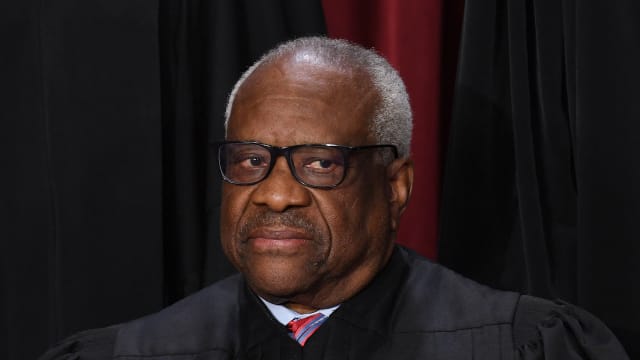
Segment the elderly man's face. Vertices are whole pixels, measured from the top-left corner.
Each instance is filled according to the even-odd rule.
[[[222,245],[229,259],[246,277],[251,287],[261,296],[273,302],[284,302],[301,311],[331,306],[344,301],[365,286],[386,262],[392,250],[393,233],[399,212],[392,203],[397,198],[385,166],[376,160],[375,151],[365,151],[352,156],[346,178],[339,186],[331,190],[310,188],[298,183],[292,175],[284,157],[278,158],[270,175],[258,184],[243,186],[225,183],[223,187],[221,229]],[[325,143],[355,146],[375,143],[368,126],[378,97],[363,74],[349,74],[324,66],[282,61],[259,69],[245,83],[236,98],[227,131],[227,140],[255,141],[278,146]]]

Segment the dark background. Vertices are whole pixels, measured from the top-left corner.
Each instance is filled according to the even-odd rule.
[[[403,220],[399,241],[466,275],[499,288],[512,289],[549,298],[563,298],[596,313],[619,336],[632,358],[639,356],[640,314],[639,273],[640,166],[636,158],[640,153],[640,3],[636,1],[554,0],[353,0],[156,0],[28,0],[0,2],[0,359],[33,359],[49,346],[76,331],[125,321],[157,310],[232,272],[218,245],[219,181],[206,143],[223,137],[222,124],[226,97],[237,77],[262,53],[285,39],[319,33],[349,39],[379,50],[397,67],[407,84],[416,116],[412,151],[416,164],[416,187],[409,210]]]

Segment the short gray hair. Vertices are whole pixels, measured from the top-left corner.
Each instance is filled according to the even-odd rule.
[[[374,51],[349,42],[345,40],[331,39],[324,37],[307,37],[293,40],[282,44],[267,53],[247,70],[243,74],[235,85],[228,99],[225,115],[225,131],[226,131],[234,100],[239,90],[247,78],[261,65],[272,63],[288,55],[297,54],[309,55],[325,64],[330,65],[338,69],[359,69],[368,74],[373,85],[377,91],[380,99],[371,124],[371,130],[378,144],[392,144],[397,146],[400,157],[409,157],[412,128],[412,114],[409,102],[409,98],[404,84],[397,71],[381,56]]]

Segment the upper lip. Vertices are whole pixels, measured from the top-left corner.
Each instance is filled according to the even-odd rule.
[[[294,228],[258,228],[250,231],[248,238],[255,238],[278,239],[311,239],[307,232],[303,230]]]

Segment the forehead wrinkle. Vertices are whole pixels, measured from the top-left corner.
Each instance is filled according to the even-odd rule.
[[[285,101],[293,99],[300,99],[307,103],[311,103],[315,102],[323,104],[322,101],[305,97],[289,96],[277,96],[279,97],[261,98],[245,102],[239,106],[230,123],[229,131],[230,139],[241,134],[253,133],[252,129],[255,125],[251,128],[243,124],[246,119],[251,118],[263,117],[268,118],[276,118],[279,116],[285,116],[295,125],[285,128],[279,128],[279,130],[287,133],[280,137],[284,139],[290,139],[295,137],[301,139],[296,143],[326,143],[335,141],[320,141],[316,139],[317,133],[307,133],[300,130],[305,124],[317,118],[335,118],[344,117],[354,119],[364,116],[360,114],[368,104],[368,99],[360,101],[352,108],[347,111],[349,112],[337,111],[330,107],[325,107],[322,111],[326,115],[320,115],[317,108],[314,110],[309,110],[302,104],[296,104],[296,108],[300,111],[283,115],[278,113],[278,107],[273,105],[272,101]],[[348,130],[347,135],[357,142],[363,138],[359,133],[359,127],[344,126],[344,131]],[[275,127],[278,127],[277,122],[267,122],[271,125],[265,125],[263,129],[266,133],[270,133]],[[366,119],[365,129],[369,129],[371,123],[370,120],[373,115],[373,111],[368,111],[365,113]],[[372,131],[366,131],[366,138],[374,139]],[[363,145],[354,143],[345,145]],[[302,140],[307,137],[309,140]]]
[[[269,134],[276,128],[281,131],[287,131],[286,136],[279,136],[283,138],[290,138],[294,135],[306,135],[298,132],[297,126],[290,127],[286,128],[278,127],[277,122],[268,121],[263,125],[257,125],[250,119],[262,118],[266,119],[271,118],[276,118],[279,116],[277,107],[264,104],[273,100],[273,97],[270,99],[262,97],[245,101],[239,106],[235,110],[229,124],[227,138],[236,140],[265,142],[264,139],[257,137],[257,133],[264,134],[265,132]],[[308,117],[307,118],[302,111],[299,113],[286,115],[288,119],[297,123],[307,121]],[[298,97],[278,97],[279,100],[294,99]],[[245,124],[249,120],[253,125]],[[279,145],[275,143],[269,143],[272,145]],[[302,99],[312,101],[309,99],[303,98]],[[304,107],[298,106],[302,109]]]
[[[242,105],[243,109],[253,110],[258,108],[266,102],[274,100],[279,100],[283,101],[292,100],[301,100],[304,102],[323,103],[320,99],[314,98],[310,98],[305,96],[285,95],[269,95],[266,97],[262,96],[256,97],[258,98],[251,97],[242,100],[246,102]]]

